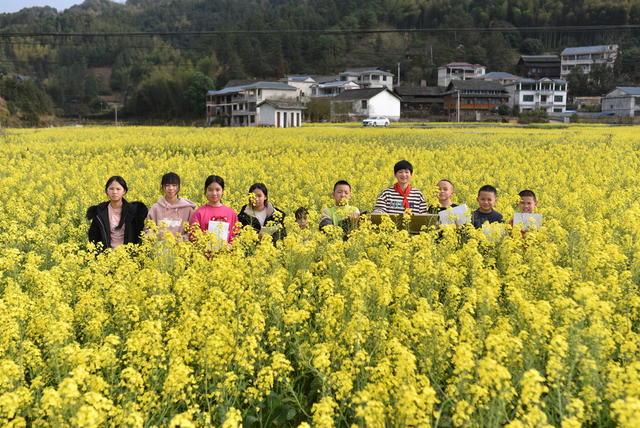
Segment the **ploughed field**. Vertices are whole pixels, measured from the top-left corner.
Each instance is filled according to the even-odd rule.
[[[303,128],[295,129],[88,128],[6,130],[0,138],[1,167],[0,230],[0,424],[20,426],[241,426],[505,426],[637,426],[640,416],[640,201],[640,143],[636,127],[573,127],[564,128],[366,129]],[[246,202],[249,185],[262,181],[269,189],[269,200],[287,213],[287,238],[274,246],[248,231],[236,238],[233,249],[207,258],[201,244],[147,240],[141,247],[98,253],[86,244],[86,208],[106,199],[103,186],[110,175],[123,175],[130,186],[126,198],[152,205],[160,196],[160,177],[171,170],[182,177],[181,195],[203,205],[205,177],[216,173],[227,181],[223,202],[237,210]],[[434,205],[436,181],[447,178],[457,186],[454,201],[475,208],[478,187],[490,183],[499,189],[497,208],[508,220],[515,210],[518,190],[534,189],[545,226],[523,235],[507,226],[489,236],[471,229],[434,231],[411,236],[386,224],[377,229],[366,222],[345,241],[339,229],[317,232],[318,210],[331,204],[332,183],[343,178],[352,184],[352,205],[370,212],[380,190],[392,184],[394,162],[408,158],[415,166],[413,182]],[[293,211],[301,205],[310,208],[311,230],[300,230],[293,221]]]

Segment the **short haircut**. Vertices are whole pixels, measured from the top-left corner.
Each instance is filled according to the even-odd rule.
[[[450,184],[453,189],[455,189],[455,185],[453,184],[451,180],[447,179],[442,179],[438,181],[438,183],[442,182],[446,182]]]
[[[413,167],[411,163],[409,161],[405,160],[401,160],[394,165],[394,174],[398,172],[400,170],[406,169],[413,173]]]
[[[204,193],[206,193],[208,186],[215,182],[216,183],[220,185],[223,190],[224,190],[225,186],[224,180],[222,177],[215,175],[209,175],[205,181],[204,186]]]
[[[163,186],[171,184],[175,185],[179,185],[181,184],[179,175],[175,173],[171,172],[164,174],[161,179],[161,186]]]
[[[252,193],[255,189],[261,190],[265,197],[265,200],[268,200],[268,190],[265,184],[261,183],[255,183],[251,185],[249,189],[249,193]]]
[[[335,191],[337,187],[337,186],[341,185],[345,185],[349,187],[350,190],[351,188],[351,187],[349,183],[345,180],[339,180],[334,184],[333,191]]]
[[[530,190],[524,190],[520,192],[519,192],[518,196],[522,198],[523,197],[532,197],[534,201],[537,201],[536,196],[534,192]]]
[[[497,190],[494,186],[490,185],[484,185],[479,189],[478,194],[479,196],[480,192],[488,192],[492,193],[497,197],[498,195]]]
[[[295,212],[295,219],[297,220],[301,220],[306,219],[308,215],[308,211],[306,207],[299,207]]]

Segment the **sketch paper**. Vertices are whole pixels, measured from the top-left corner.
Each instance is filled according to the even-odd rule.
[[[466,224],[471,222],[471,217],[468,213],[469,210],[466,204],[463,204],[452,208],[441,211],[439,215],[440,224],[450,224],[461,225]]]
[[[522,225],[523,229],[527,230],[532,227],[536,228],[540,228],[542,223],[542,218],[543,218],[541,214],[523,213],[514,213],[514,225],[518,224]]]

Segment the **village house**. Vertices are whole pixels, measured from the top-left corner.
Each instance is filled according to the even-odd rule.
[[[463,62],[453,62],[438,68],[438,86],[443,87],[448,87],[449,83],[454,80],[465,80],[479,77],[486,73],[486,67],[482,65]]]
[[[457,120],[459,114],[460,121],[477,121],[482,120],[494,114],[501,104],[508,104],[509,100],[509,96],[507,92],[501,84],[497,82],[487,81],[473,79],[471,80],[454,80],[448,85],[444,94],[444,108],[448,113],[451,120]]]
[[[233,86],[229,86],[217,91],[208,91],[206,99],[206,125],[218,124],[224,126],[274,126],[279,127],[300,126],[302,122],[302,111],[305,107],[301,102],[301,93],[300,89],[281,82],[273,82],[257,81]]]
[[[640,87],[617,87],[602,98],[602,113],[612,113],[618,116],[624,116],[631,117],[640,116]]]
[[[595,46],[573,47],[564,49],[561,53],[561,77],[565,78],[574,68],[584,73],[590,73],[594,64],[604,64],[608,67],[613,68],[616,59],[618,54],[618,45],[613,45],[601,45]]]
[[[297,88],[300,90],[301,98],[302,102],[307,102],[311,98],[313,91],[312,89],[317,82],[312,76],[306,75],[289,75],[279,81],[284,83]]]
[[[444,108],[443,91],[438,87],[415,87],[397,86],[394,90],[401,100],[401,109],[402,115],[408,114],[409,116],[416,115],[421,112],[426,114],[440,111]]]
[[[504,86],[510,97],[509,106],[516,109],[520,112],[542,109],[549,113],[562,113],[566,111],[567,95],[567,84],[566,80],[544,78],[537,80],[525,78]]]
[[[363,88],[386,88],[393,91],[393,79],[394,75],[390,72],[384,71],[378,68],[370,68],[350,68],[339,74],[340,80],[345,81],[354,82]]]
[[[312,97],[333,97],[338,95],[345,91],[350,90],[357,89],[361,89],[360,85],[352,81],[335,80],[321,83],[315,83],[312,87]]]
[[[559,55],[522,55],[516,67],[519,75],[525,78],[530,78],[536,80],[546,77],[552,79],[559,79],[561,76],[561,60]]]
[[[357,89],[346,91],[334,97],[330,100],[331,120],[348,120],[380,116],[385,117],[392,121],[398,121],[400,117],[400,98],[387,88],[369,88],[365,89]]]

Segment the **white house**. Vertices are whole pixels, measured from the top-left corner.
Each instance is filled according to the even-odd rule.
[[[520,112],[538,109],[543,109],[549,113],[562,113],[566,111],[567,95],[567,80],[543,78],[538,80],[525,78],[504,86],[509,94],[509,104],[512,108],[517,107]]]
[[[273,100],[295,102],[301,102],[300,89],[280,82],[270,82],[261,81],[227,87],[217,91],[208,91],[206,99],[206,121],[208,125],[216,123],[226,126],[258,126],[262,125],[257,114],[257,105],[266,100]]]
[[[608,67],[612,68],[617,57],[618,53],[618,45],[615,44],[611,45],[607,45],[572,47],[564,49],[561,53],[561,78],[565,78],[575,67],[584,73],[590,73],[594,64],[604,64]]]
[[[617,87],[604,97],[603,96],[601,103],[603,113],[613,113],[618,116],[629,116],[631,117],[640,116],[640,87]]]
[[[386,117],[393,121],[399,121],[400,115],[401,99],[387,88],[368,88],[366,89],[358,89],[346,91],[336,96],[331,99],[331,113],[332,119],[343,119],[381,116]]]
[[[307,101],[312,95],[312,87],[317,83],[311,76],[305,75],[289,75],[281,80],[281,81],[289,85],[300,89],[301,96],[303,101]]]
[[[338,95],[343,92],[348,90],[359,89],[362,87],[353,81],[349,81],[335,80],[337,81],[332,81],[320,83],[315,83],[312,87],[312,97],[332,97]]]
[[[454,62],[445,65],[438,68],[438,86],[447,87],[452,80],[465,80],[480,77],[486,73],[486,67],[482,65],[463,62]]]
[[[283,101],[265,100],[257,104],[256,115],[256,123],[262,126],[271,126],[279,128],[294,127],[300,127],[302,123],[302,112],[305,108],[302,103],[293,101]]]
[[[367,88],[387,88],[391,90],[393,89],[393,79],[394,75],[390,72],[384,71],[378,68],[350,68],[339,74],[340,80],[353,82],[357,83],[360,87]]]

